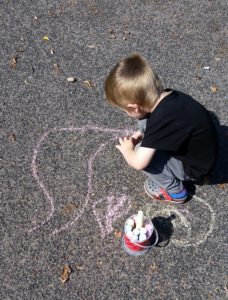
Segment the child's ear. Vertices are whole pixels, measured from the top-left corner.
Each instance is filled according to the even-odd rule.
[[[136,112],[140,111],[139,110],[139,105],[134,103],[130,104],[127,104],[127,107],[130,108]]]

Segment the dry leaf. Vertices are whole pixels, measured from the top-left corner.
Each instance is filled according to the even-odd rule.
[[[195,74],[195,79],[198,80],[202,79],[202,78],[198,73],[196,76]]]
[[[48,16],[54,16],[55,15],[52,11],[48,10]]]
[[[96,263],[97,267],[100,268],[101,268],[103,264],[102,261],[98,260]]]
[[[64,213],[65,214],[69,214],[78,207],[75,203],[73,203],[73,202],[68,204],[62,209]]]
[[[116,34],[114,30],[112,29],[109,30],[110,38],[115,39],[116,38]]]
[[[17,66],[18,54],[15,54],[11,60],[10,63],[10,65],[12,69],[16,69]]]
[[[83,82],[85,86],[90,88],[94,87],[94,83],[93,85],[92,81],[88,80],[87,80],[83,81]]]
[[[154,263],[149,267],[149,273],[150,275],[158,270],[158,266]]]
[[[84,270],[84,267],[79,265],[76,265],[76,268],[79,270]]]
[[[54,69],[54,73],[58,75],[62,73],[62,71],[59,65],[57,64],[53,64]]]
[[[115,238],[121,238],[122,236],[122,232],[120,231],[115,231],[114,234]]]
[[[72,271],[72,270],[68,264],[66,265],[65,265],[62,272],[60,276],[61,282],[64,283],[68,281],[71,273]]]
[[[129,32],[131,31],[124,31],[124,33],[123,40],[127,40],[131,33]]]
[[[215,93],[219,91],[219,90],[218,86],[214,85],[213,84],[210,88],[213,93]]]
[[[16,134],[14,133],[10,133],[9,138],[9,140],[14,141],[16,141]]]
[[[226,185],[225,187],[225,183],[221,183],[223,184],[218,184],[218,187],[221,189],[225,189]]]

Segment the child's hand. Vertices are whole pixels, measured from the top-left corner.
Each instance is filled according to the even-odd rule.
[[[121,144],[117,145],[116,146],[116,147],[123,155],[129,153],[129,152],[134,151],[134,146],[133,139],[128,137],[123,137],[125,138],[119,138],[119,143]]]

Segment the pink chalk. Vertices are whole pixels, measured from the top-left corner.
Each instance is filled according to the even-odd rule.
[[[145,228],[147,231],[149,235],[151,235],[153,231],[153,225],[151,224],[146,224]]]
[[[88,203],[93,189],[92,185],[93,183],[92,179],[93,175],[93,165],[96,158],[100,154],[110,141],[116,139],[120,135],[128,135],[133,134],[133,131],[125,129],[121,130],[120,128],[119,130],[108,128],[101,128],[101,127],[86,125],[88,126],[80,127],[56,128],[51,129],[43,134],[37,143],[33,152],[31,167],[33,176],[37,182],[38,186],[42,191],[47,201],[47,216],[41,223],[34,226],[27,231],[31,232],[39,228],[46,223],[50,221],[53,216],[55,212],[55,205],[54,207],[55,200],[51,194],[46,187],[45,183],[42,182],[39,176],[37,161],[37,157],[40,153],[43,145],[45,141],[51,134],[61,132],[75,132],[84,133],[89,130],[93,130],[96,134],[101,133],[107,133],[112,135],[108,142],[101,144],[97,150],[91,155],[88,161],[88,172],[87,193],[83,204],[81,209],[75,217],[60,227],[55,229],[52,234],[56,234],[73,226],[76,222],[83,214]],[[106,225],[103,229],[99,216],[96,215],[95,204],[93,207],[93,211],[101,228],[102,237],[109,233],[113,230],[112,223],[118,218],[123,215],[123,207],[126,203],[128,208],[124,210],[124,213],[127,213],[130,208],[130,202],[131,200],[129,196],[122,194],[119,196],[107,196],[108,204],[107,213],[105,216]],[[112,201],[115,197],[119,197],[119,204],[113,205]],[[101,200],[99,200],[94,204],[100,203]]]
[[[128,231],[126,234],[126,236],[130,241],[133,237],[133,232],[132,231]]]
[[[135,226],[135,222],[134,219],[130,218],[131,219],[127,219],[126,224],[126,225],[130,225],[132,228],[132,230]]]

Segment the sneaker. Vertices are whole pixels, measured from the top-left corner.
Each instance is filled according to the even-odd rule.
[[[184,189],[179,193],[173,194],[169,193],[164,189],[159,186],[156,182],[149,178],[147,178],[144,183],[144,188],[146,193],[151,197],[157,200],[163,201],[166,202],[180,203],[184,203],[188,196],[186,189]]]

